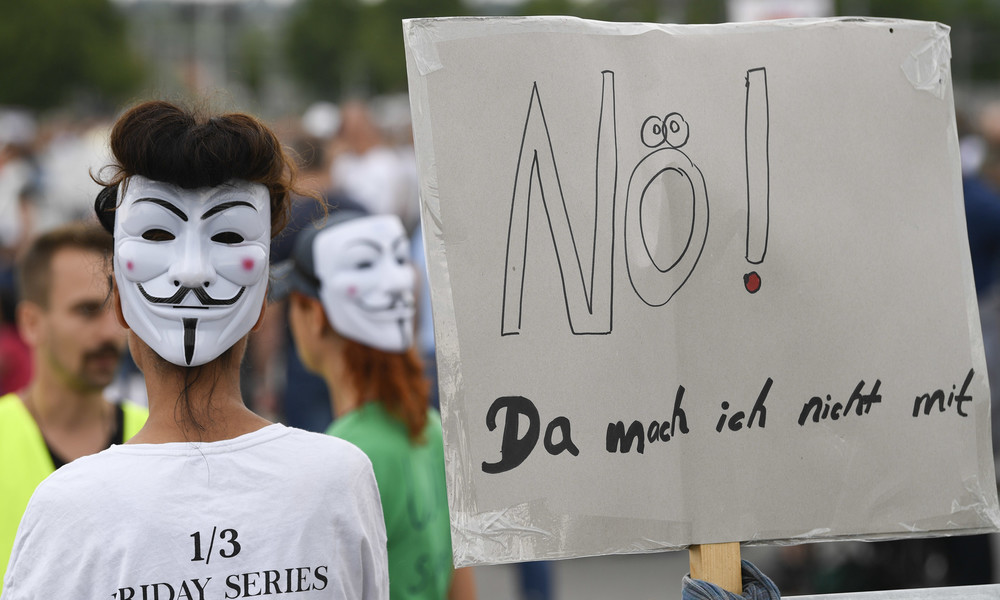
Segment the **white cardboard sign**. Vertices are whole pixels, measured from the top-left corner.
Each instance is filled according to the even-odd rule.
[[[457,565],[673,549],[713,542],[788,543],[832,538],[875,538],[994,531],[999,520],[990,443],[988,386],[966,234],[949,62],[948,28],[935,23],[849,19],[687,26],[604,23],[554,17],[409,20],[404,23],[425,238],[435,320],[455,558]]]

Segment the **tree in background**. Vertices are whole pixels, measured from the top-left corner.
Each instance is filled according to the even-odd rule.
[[[834,0],[834,11],[836,15],[909,19],[940,22],[951,27],[952,69],[954,80],[961,83],[994,83],[1000,80],[1000,44],[995,43],[1000,37],[1000,2],[993,0]],[[681,6],[686,23],[712,23],[726,21],[726,0],[664,0],[664,4]]]
[[[617,0],[583,2],[576,0],[527,0],[517,3],[483,1],[464,5],[462,0],[299,0],[293,7],[286,33],[286,54],[290,68],[304,89],[321,98],[337,98],[354,93],[374,94],[406,91],[406,79],[400,20],[407,18],[463,15],[485,10],[510,15],[560,14],[611,21],[671,21],[685,23],[713,23],[726,21],[726,0]],[[957,81],[992,82],[1000,80],[1000,45],[993,43],[1000,35],[1000,2],[985,0],[835,0],[835,13],[841,15],[874,16],[938,21],[952,26],[953,71]]]
[[[16,105],[39,110],[65,105],[69,100],[103,106],[112,105],[132,93],[141,82],[143,73],[141,61],[128,49],[125,19],[108,0],[31,0],[5,3],[0,21],[0,104]]]
[[[402,19],[467,14],[461,0],[383,0],[378,2],[358,0],[300,0],[293,8],[285,31],[287,56],[290,69],[302,87],[319,98],[335,99],[354,94],[369,95],[407,91],[402,24]]]
[[[617,0],[613,2],[581,2],[577,0],[526,0],[517,7],[517,14],[524,15],[565,15],[588,19],[622,22],[656,22],[660,20],[663,7],[669,3],[662,0]]]

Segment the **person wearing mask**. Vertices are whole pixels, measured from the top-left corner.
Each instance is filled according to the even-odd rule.
[[[254,117],[239,113],[202,115],[159,100],[133,106],[116,121],[110,139],[114,162],[95,204],[98,219],[114,236],[112,305],[120,323],[130,330],[129,347],[145,377],[150,418],[130,441],[66,465],[39,485],[20,522],[1,600],[90,597],[135,600],[142,598],[230,598],[300,593],[310,598],[388,599],[384,523],[371,463],[360,450],[341,440],[272,423],[250,411],[242,402],[239,369],[249,334],[262,319],[268,282],[268,240],[283,227],[294,185],[294,168],[272,131]]]
[[[476,592],[472,569],[453,569],[441,423],[438,412],[428,405],[428,384],[414,344],[414,297],[415,273],[409,259],[409,240],[401,221],[396,215],[374,215],[348,210],[333,213],[324,227],[301,232],[290,261],[276,268],[274,296],[289,298],[289,322],[297,350],[305,367],[326,379],[335,420],[326,432],[359,446],[372,460],[382,501],[387,535],[392,599],[433,600],[474,598]]]

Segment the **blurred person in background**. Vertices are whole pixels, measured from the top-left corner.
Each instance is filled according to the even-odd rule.
[[[279,419],[287,425],[316,432],[323,432],[332,419],[328,399],[329,393],[323,380],[303,367],[295,351],[286,319],[287,302],[273,302],[267,306],[265,319],[260,329],[251,336],[248,351],[250,368],[247,374],[251,377],[248,387],[252,396],[248,401],[255,411],[270,418]],[[314,197],[298,195],[292,197],[289,224],[270,242],[270,263],[275,264],[288,258],[297,235],[305,228],[312,227],[317,220],[322,220],[329,209],[328,177],[322,157],[321,148],[312,144],[307,138],[299,137],[291,145],[292,154],[296,157],[303,188],[309,188],[325,201],[318,203]]]
[[[399,217],[408,231],[413,231],[419,219],[412,153],[399,152],[384,136],[366,103],[358,100],[351,100],[343,104],[340,110],[340,126],[337,134],[329,143],[331,183],[334,189],[354,200],[366,211],[372,214],[391,214]]]
[[[97,174],[100,167],[109,163],[107,143],[111,123],[99,118],[88,117],[79,119],[58,118],[44,124],[42,128],[38,160],[43,180],[35,220],[36,231],[42,232],[69,222],[92,218],[90,211],[93,199],[100,190],[100,186],[92,179],[91,174]]]
[[[40,180],[40,169],[35,154],[35,145],[37,129],[34,119],[28,113],[20,111],[0,111],[0,257],[9,272],[15,255],[19,249],[24,247],[32,235],[34,211],[30,201],[37,196]]]
[[[394,215],[371,215],[356,211],[337,211],[322,229],[311,229],[298,236],[292,258],[275,276],[275,297],[289,297],[289,319],[296,345],[306,367],[326,379],[335,419],[327,432],[359,446],[371,459],[379,487],[388,538],[390,593],[393,599],[472,599],[476,592],[472,569],[453,569],[441,424],[438,412],[428,405],[428,385],[414,342],[414,295],[415,273],[409,259],[409,241],[400,219]]]
[[[17,110],[0,110],[0,395],[18,389],[27,384],[31,374],[30,351],[17,330],[14,315],[17,296],[14,261],[30,240],[34,232],[35,203],[38,196],[41,174],[35,155],[37,131],[34,119],[28,112]]]
[[[37,128],[33,117],[28,112],[12,110],[0,110],[0,295],[9,296],[15,295],[14,259],[33,236],[36,208],[33,204],[38,195],[41,178],[41,173],[35,154]]]
[[[112,404],[103,393],[115,376],[126,342],[126,332],[114,319],[109,296],[111,236],[96,225],[73,224],[44,233],[31,244],[17,266],[21,300],[17,307],[17,323],[33,354],[34,376],[24,389],[0,397],[0,464],[4,465],[0,479],[0,573],[6,568],[21,516],[35,488],[45,477],[69,462],[128,440],[146,422],[146,410],[127,402]]]
[[[287,302],[281,300],[269,304],[263,325],[255,335],[251,336],[249,353],[252,381],[248,387],[253,396],[249,401],[256,411],[279,418],[287,425],[317,432],[324,432],[333,419],[327,386],[324,380],[304,367],[294,345],[287,321]],[[302,119],[302,131],[296,133],[289,146],[299,168],[300,188],[311,191],[310,195],[293,195],[288,225],[271,241],[271,264],[283,262],[290,258],[297,238],[302,232],[322,225],[330,212],[342,209],[360,210],[359,206],[345,194],[332,189],[330,182],[330,164],[324,147],[339,126],[339,110],[331,103],[317,103],[308,109]]]
[[[993,382],[1000,382],[1000,288],[996,284],[1000,274],[1000,177],[991,181],[994,171],[1000,176],[1000,122],[991,125],[989,118],[992,111],[985,111],[979,119],[967,118],[961,112],[957,118],[960,146],[964,151],[962,157],[964,198],[970,250],[989,378]],[[994,431],[1000,426],[1000,385],[992,385],[991,390],[991,415]],[[1000,457],[1000,436],[994,435],[993,440],[994,457]],[[991,142],[984,134],[984,130],[996,129],[996,139]],[[996,112],[996,118],[1000,119],[1000,112]]]

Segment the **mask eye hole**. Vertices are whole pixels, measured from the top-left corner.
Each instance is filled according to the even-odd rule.
[[[144,231],[141,236],[145,240],[157,242],[161,242],[174,240],[175,236],[166,230],[154,228]]]
[[[237,233],[229,231],[221,232],[211,237],[211,240],[215,242],[229,245],[236,244],[243,242],[245,238],[241,235]]]

